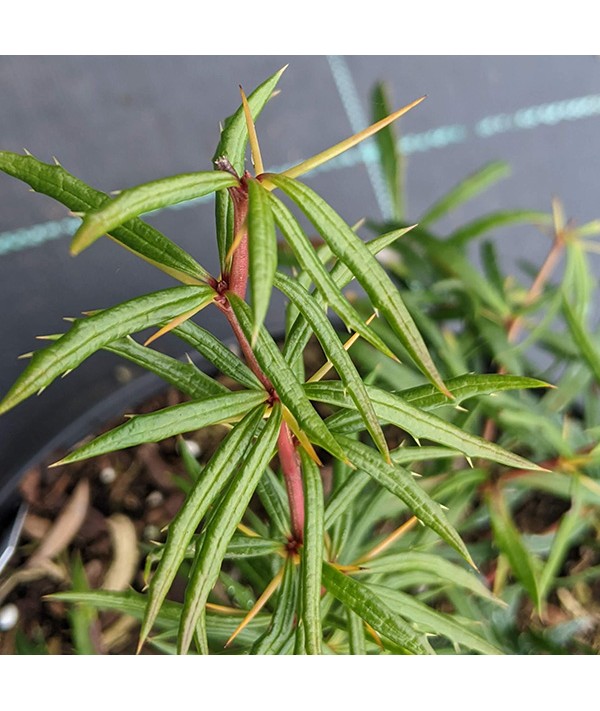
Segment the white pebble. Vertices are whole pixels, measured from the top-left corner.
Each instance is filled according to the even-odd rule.
[[[148,494],[146,498],[146,502],[147,506],[151,508],[155,508],[161,504],[165,500],[163,495],[159,490],[154,490]]]
[[[190,440],[184,439],[184,442],[187,447],[188,451],[191,455],[191,456],[195,458],[199,457],[201,453],[201,449],[199,444],[194,440]]]
[[[116,478],[116,473],[115,469],[111,466],[107,466],[102,469],[99,474],[100,481],[104,484],[108,485],[114,482]]]
[[[149,524],[144,529],[143,535],[145,540],[150,541],[159,539],[160,535],[160,530],[157,525]]]
[[[5,632],[14,628],[18,621],[19,617],[19,611],[16,605],[11,603],[6,605],[0,609],[0,631]]]

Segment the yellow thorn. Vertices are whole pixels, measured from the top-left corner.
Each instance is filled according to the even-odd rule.
[[[348,150],[374,134],[402,116],[422,102],[427,97],[423,96],[386,117],[367,128],[318,154],[283,172],[282,175],[292,178],[296,178]]]
[[[322,466],[322,463],[312,445],[312,444],[304,432],[299,426],[293,414],[285,407],[283,409],[283,418],[288,426],[296,437],[309,456],[318,466]]]
[[[366,220],[367,219],[363,217],[358,220],[351,228],[354,232],[356,232],[365,224]]]
[[[370,560],[378,555],[395,542],[407,532],[413,528],[416,524],[418,520],[414,515],[405,522],[367,553],[357,560],[354,564],[359,564]]]
[[[564,210],[561,202],[558,198],[554,197],[552,200],[552,206],[553,224],[556,235],[558,235],[564,231],[565,225],[565,219]]]
[[[259,534],[254,531],[250,528],[244,524],[240,522],[239,524],[238,522],[237,528],[245,535],[249,537],[253,537],[260,538]]]
[[[279,586],[283,577],[284,567],[281,568],[281,569],[269,584],[265,590],[258,599],[253,607],[244,618],[227,641],[225,647],[229,646],[239,634],[252,620],[264,606]]]
[[[264,168],[255,127],[250,107],[248,103],[247,98],[241,86],[239,86],[248,133],[252,158],[255,170],[255,174],[259,175],[264,172]]]
[[[321,381],[320,380],[332,369],[333,365],[329,359],[315,374],[308,379],[308,383]],[[344,350],[348,351],[360,336],[356,331],[343,345]],[[366,324],[368,326],[378,314],[375,312],[367,319]]]
[[[247,231],[246,220],[244,222],[234,237],[234,238],[226,256],[226,264],[230,266],[235,252],[239,246]]]
[[[143,345],[146,346],[158,339],[158,338],[172,330],[202,310],[213,301],[213,297],[211,296],[197,307],[174,318],[166,325],[160,329],[146,340]]]
[[[365,621],[365,627],[370,636],[372,637],[378,646],[383,652],[384,646],[380,637],[376,631]]]
[[[215,612],[223,614],[243,614],[244,611],[237,608],[210,603],[206,603],[206,609]]]
[[[33,357],[34,353],[33,350],[32,352],[24,353],[18,356],[17,358],[20,359],[28,359],[32,357]]]
[[[353,564],[338,564],[334,563],[333,566],[334,567],[341,572],[346,573],[350,573],[359,572],[363,569],[359,565]]]

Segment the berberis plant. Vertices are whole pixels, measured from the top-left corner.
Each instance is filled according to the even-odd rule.
[[[136,417],[74,450],[55,467],[222,423],[229,431],[203,469],[183,449],[182,454],[195,481],[165,537],[147,555],[148,588],[143,592],[61,592],[60,598],[132,615],[141,619],[140,648],[147,642],[164,651],[267,653],[429,653],[448,651],[447,643],[491,655],[502,651],[469,617],[466,608],[443,612],[433,605],[435,595],[418,598],[401,591],[415,585],[466,591],[485,606],[504,605],[488,588],[456,528],[457,516],[437,502],[481,482],[480,469],[452,468],[449,463],[477,460],[497,463],[502,473],[544,468],[476,433],[467,419],[455,425],[446,413],[460,411],[462,401],[508,390],[546,387],[544,382],[520,375],[473,373],[452,350],[436,347],[436,358],[452,376],[443,380],[414,321],[434,332],[414,297],[408,309],[398,287],[375,256],[413,229],[402,224],[366,243],[328,204],[298,178],[383,129],[418,104],[420,99],[385,117],[366,130],[281,173],[265,172],[253,123],[275,90],[281,70],[258,87],[224,123],[212,171],[177,175],[125,190],[113,198],[88,186],[57,165],[48,165],[31,156],[0,152],[0,169],[59,201],[84,218],[70,249],[76,255],[104,234],[183,283],[76,319],[66,334],[50,336],[52,343],[36,354],[0,404],[0,414],[41,390],[103,348],[155,372],[190,398],[181,404]],[[137,216],[215,192],[216,228],[221,273],[213,277],[191,256]],[[374,385],[373,376],[362,377],[349,353],[358,338],[370,345],[378,360],[421,376],[416,385],[394,392]],[[175,334],[238,386],[229,388],[218,377],[147,347],[166,331]],[[229,322],[243,357],[239,357],[191,318],[206,307],[213,307]],[[288,300],[285,334],[272,334],[263,326],[274,288]],[[327,361],[307,380],[303,356],[312,335],[317,338]],[[364,539],[382,513],[403,523],[373,547]],[[291,275],[278,269],[278,230],[296,265]],[[346,296],[343,289],[355,279],[364,290],[371,313]],[[421,487],[413,469],[431,461],[447,477],[426,479]],[[308,220],[323,243],[316,246],[289,206],[290,201]],[[186,580],[183,604],[166,598],[177,575]],[[353,334],[344,343],[328,316],[329,308]],[[225,580],[231,607],[214,597],[215,584]],[[142,344],[131,337],[149,327],[160,328]],[[243,169],[248,141],[256,175]],[[323,486],[323,462],[332,467],[332,485]],[[403,541],[414,541],[400,550],[393,547],[407,533]]]

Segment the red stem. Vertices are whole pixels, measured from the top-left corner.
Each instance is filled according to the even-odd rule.
[[[249,266],[248,242],[247,231],[245,231],[241,240],[233,254],[229,273],[224,274],[220,283],[215,285],[222,287],[218,290],[221,296],[214,302],[225,315],[238,342],[247,364],[270,394],[273,400],[277,399],[277,394],[272,383],[262,370],[250,345],[227,299],[227,291],[234,293],[242,299],[246,296]],[[298,544],[303,542],[305,512],[302,473],[300,462],[296,449],[296,441],[286,423],[282,422],[278,438],[278,452],[289,499],[293,543]],[[245,174],[238,186],[229,189],[234,208],[234,239],[242,229],[246,230],[246,223],[248,207],[248,195]]]
[[[294,440],[287,424],[282,421],[278,439],[278,445],[279,457],[283,472],[289,500],[292,531],[294,541],[299,543],[303,542],[305,510],[301,467]]]
[[[246,230],[232,257],[231,269],[227,279],[229,285],[229,289],[243,300],[245,299],[247,288],[249,261],[247,232],[245,223],[247,218],[248,206],[248,192],[246,182],[245,182],[247,174],[242,177],[240,186],[228,189],[234,206],[234,239],[237,237],[242,229]]]

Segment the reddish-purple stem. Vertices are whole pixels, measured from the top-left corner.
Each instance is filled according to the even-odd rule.
[[[245,226],[248,208],[248,193],[245,174],[242,179],[239,187],[230,188],[229,191],[234,207],[234,239],[238,236],[241,230],[245,230],[240,242],[233,254],[230,273],[228,275],[229,290],[244,300],[246,295],[248,278],[249,261],[247,231]]]
[[[298,543],[303,542],[305,509],[301,467],[294,439],[287,424],[282,421],[278,439],[278,450],[287,490],[290,507],[290,512],[293,540]]]
[[[247,287],[249,263],[247,230],[233,254],[229,273],[224,273],[220,282],[214,284],[221,296],[214,302],[225,315],[239,344],[247,364],[270,394],[273,401],[277,399],[277,394],[270,380],[261,369],[252,348],[227,300],[227,291],[234,293],[241,299],[245,299]],[[302,544],[304,531],[304,498],[301,465],[296,449],[297,443],[286,423],[282,422],[278,438],[278,452],[289,499],[293,544]],[[234,240],[245,227],[248,208],[248,195],[245,174],[241,180],[240,185],[229,189],[234,208]]]

